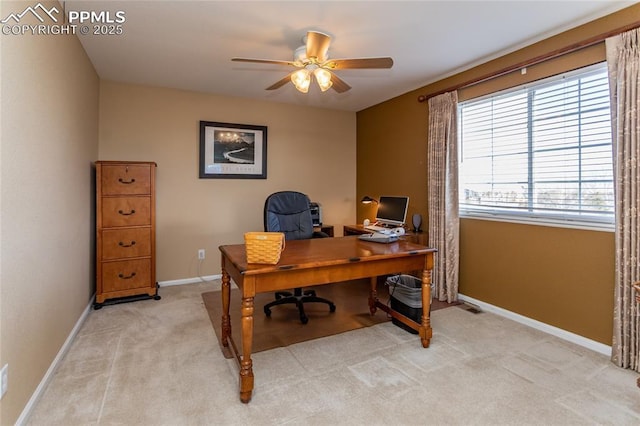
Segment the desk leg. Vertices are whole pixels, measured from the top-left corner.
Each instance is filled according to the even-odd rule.
[[[223,265],[222,274],[222,313],[221,327],[222,326],[221,342],[224,347],[229,347],[229,338],[231,335],[231,328],[229,312],[230,304],[230,276],[226,271]]]
[[[431,286],[431,269],[424,269],[422,275],[422,300],[423,312],[419,329],[419,333],[423,347],[425,348],[429,347],[430,341],[432,337],[432,329],[430,323]]]
[[[251,351],[252,349],[253,325],[254,297],[243,297],[241,309],[242,341],[242,357],[240,369],[240,401],[247,404],[251,399],[252,393],[254,386],[254,377],[252,367]]]
[[[370,293],[368,301],[371,316],[375,314],[377,310],[376,305],[377,300],[378,302],[377,291],[377,276],[370,278]]]

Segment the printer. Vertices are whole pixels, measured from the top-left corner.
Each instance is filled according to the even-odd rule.
[[[313,226],[316,227],[322,226],[322,222],[321,207],[319,203],[314,202],[310,202],[310,210],[312,218]]]

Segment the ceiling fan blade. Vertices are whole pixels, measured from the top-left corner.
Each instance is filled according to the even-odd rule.
[[[323,64],[322,67],[332,70],[351,69],[372,69],[391,68],[393,65],[393,59],[389,57],[381,57],[379,58],[366,58],[344,59],[332,59]]]
[[[331,86],[336,92],[341,93],[345,92],[351,89],[351,86],[350,86],[343,80],[333,73],[331,73],[331,78],[332,86]]]
[[[306,54],[307,58],[317,58],[318,62],[324,62],[327,58],[327,54],[331,40],[331,37],[323,33],[318,32],[314,31],[310,31],[307,33],[306,48]]]
[[[292,61],[272,60],[261,59],[243,58],[233,58],[230,60],[238,62],[260,63],[271,64],[282,65],[297,66],[301,66]]]
[[[283,86],[289,82],[291,81],[291,74],[289,74],[283,78],[270,86],[265,89],[267,90],[275,90]]]

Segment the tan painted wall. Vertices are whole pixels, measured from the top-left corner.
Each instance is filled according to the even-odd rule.
[[[94,288],[93,243],[94,204],[91,163],[97,156],[98,130],[98,78],[76,36],[11,36],[1,35],[1,139],[2,153],[0,165],[1,232],[0,305],[0,365],[9,364],[8,391],[0,402],[0,425],[14,424],[89,302]],[[2,2],[2,14],[24,10],[25,3]],[[58,3],[42,2],[48,7]]]
[[[461,242],[460,273],[461,293],[588,338],[610,345],[613,323],[613,278],[614,244],[612,233],[466,219],[461,221]]]
[[[596,232],[461,219],[460,293],[609,345],[612,338],[614,252],[614,236],[612,232]],[[417,212],[427,217],[426,175],[427,104],[417,102],[418,95],[428,95],[501,69],[638,21],[640,17],[639,4],[474,68],[357,113],[358,138],[357,143],[358,157],[357,198],[367,195],[374,197],[389,193],[410,196],[410,212]],[[529,69],[524,76],[518,72],[460,91],[460,98],[465,99],[592,63],[604,60],[604,49],[601,44]],[[398,167],[380,169],[379,164],[389,157],[400,158]],[[374,209],[360,205],[357,211],[358,222],[371,215]]]
[[[157,162],[157,278],[159,282],[220,274],[219,244],[243,243],[243,232],[263,229],[263,207],[265,198],[271,193],[282,190],[299,190],[322,205],[324,223],[336,225],[336,235],[341,235],[343,225],[355,221],[356,113],[256,101],[177,90],[131,85],[102,81],[100,93],[100,129],[99,160],[143,160]],[[267,179],[198,179],[199,120],[243,124],[266,125],[268,129]],[[206,259],[198,272],[197,251],[200,247],[206,249]]]

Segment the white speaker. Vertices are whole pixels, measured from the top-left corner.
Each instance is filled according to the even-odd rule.
[[[369,225],[370,224],[370,220],[369,219],[365,219],[363,222],[363,226],[365,226],[365,227]]]
[[[412,219],[412,223],[414,227],[413,232],[421,232],[421,231],[420,227],[422,222],[422,218],[420,214],[416,213],[417,214],[413,214]]]

